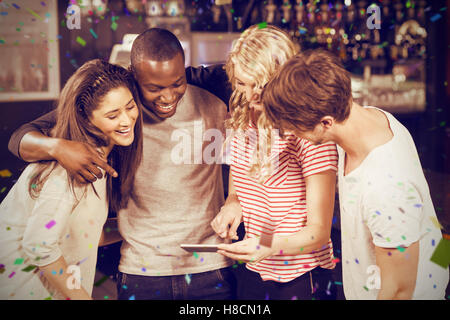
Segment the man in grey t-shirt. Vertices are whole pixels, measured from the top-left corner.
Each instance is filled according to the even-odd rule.
[[[183,49],[175,36],[166,30],[154,28],[143,33],[134,41],[131,53],[132,70],[138,83],[144,110],[144,145],[143,160],[138,170],[134,186],[140,203],[131,200],[127,208],[119,212],[119,229],[124,239],[121,251],[119,289],[119,298],[126,298],[133,294],[136,299],[172,299],[231,298],[229,285],[226,280],[230,277],[229,271],[222,270],[232,263],[215,253],[189,253],[178,247],[182,243],[216,244],[222,242],[209,225],[224,203],[221,165],[217,163],[207,164],[204,158],[208,143],[203,141],[203,132],[210,130],[222,130],[226,114],[226,106],[222,101],[205,90],[186,84]]]
[[[118,213],[120,232],[124,239],[121,250],[121,259],[119,267],[118,299],[234,299],[234,277],[230,270],[231,261],[216,253],[188,253],[178,246],[182,243],[216,244],[221,241],[209,225],[224,203],[221,165],[215,161],[211,162],[211,142],[206,133],[223,132],[223,124],[226,114],[226,106],[219,98],[200,88],[187,85],[184,64],[184,52],[178,39],[167,30],[155,28],[143,32],[134,42],[131,55],[132,70],[137,81],[144,114],[144,127],[143,157],[135,182],[137,198],[129,202],[128,207]],[[18,150],[24,160],[43,160],[42,144],[52,146],[52,137],[43,137],[37,132],[30,132],[22,138]],[[59,152],[48,152],[46,159],[59,159],[51,155],[74,154],[67,162],[72,166],[77,161],[73,146],[65,143],[58,147]],[[106,163],[96,160],[82,170],[98,177],[96,166],[104,168],[110,175],[115,173]]]

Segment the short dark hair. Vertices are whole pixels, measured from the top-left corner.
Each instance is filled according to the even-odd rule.
[[[133,43],[131,51],[131,66],[133,67],[145,59],[148,59],[156,61],[166,61],[171,59],[181,52],[184,60],[184,51],[179,40],[173,33],[168,30],[160,28],[149,28],[138,36]]]
[[[328,115],[334,117],[339,123],[348,118],[352,101],[351,82],[349,72],[343,66],[338,57],[322,48],[315,50],[309,50],[296,54],[279,69],[263,90],[262,99],[267,117],[276,127],[296,128],[302,130],[311,130],[318,124],[323,117]]]

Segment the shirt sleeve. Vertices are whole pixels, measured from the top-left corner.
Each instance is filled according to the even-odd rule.
[[[36,200],[30,216],[27,222],[22,242],[24,250],[30,259],[30,263],[39,266],[45,266],[57,260],[62,254],[59,245],[59,241],[64,231],[70,215],[76,204],[76,199],[67,181],[67,174],[64,169],[60,170],[55,169],[51,174],[43,186],[38,198]]]
[[[8,150],[12,153],[17,157],[21,159],[21,157],[19,153],[19,149],[20,143],[24,135],[32,131],[39,131],[44,134],[48,134],[48,131],[55,125],[56,121],[56,110],[54,110],[40,117],[29,123],[24,124],[16,130],[14,132],[10,138],[8,145]]]
[[[189,84],[197,86],[206,90],[213,94],[222,100],[228,108],[229,100],[231,96],[232,91],[231,86],[228,80],[223,64],[216,65],[205,67],[202,66],[198,67],[190,67],[186,68],[186,77]]]
[[[421,236],[421,222],[423,214],[423,201],[417,188],[412,184],[408,182],[396,181],[392,178],[392,183],[388,184],[376,184],[371,186],[363,199],[363,219],[371,233],[374,245],[385,248],[406,247],[419,240]]]
[[[327,143],[319,145],[314,145],[310,142],[304,139],[300,139],[297,143],[297,158],[301,166],[302,170],[303,177],[305,178],[312,175],[329,170],[337,171],[338,157],[337,149],[335,143]]]

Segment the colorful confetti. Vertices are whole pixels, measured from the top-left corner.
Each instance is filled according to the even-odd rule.
[[[95,287],[98,287],[102,285],[107,279],[108,281],[108,276],[106,275],[104,276],[96,282],[94,284]]]
[[[191,275],[190,274],[186,274],[185,276],[185,280],[188,285],[191,283]]]
[[[49,229],[53,227],[56,223],[54,220],[52,220],[48,222],[45,226],[48,230]]]
[[[267,22],[262,22],[258,24],[258,29],[263,29],[267,27]]]
[[[431,261],[444,268],[448,268],[447,267],[450,263],[450,240],[443,238],[442,238],[438,244],[430,259],[430,261]]]
[[[89,30],[92,35],[95,39],[98,39],[98,36],[92,28],[89,29],[91,30]]]
[[[32,10],[28,8],[26,8],[26,12],[27,11],[31,14],[37,18],[41,20],[43,20],[43,18],[37,14],[37,13]]]
[[[438,13],[434,15],[429,19],[433,22],[435,22],[441,18],[442,18],[441,14]]]
[[[25,268],[20,271],[26,272],[29,272],[37,268],[38,267],[34,265],[30,265]]]
[[[118,26],[118,25],[114,20],[111,25],[111,29],[114,31],[116,31]]]
[[[1,170],[0,173],[0,177],[6,178],[7,177],[11,177],[12,175],[12,173],[7,169],[3,169],[5,170]]]
[[[76,41],[81,45],[84,47],[86,45],[86,41],[82,38],[79,36],[77,36]]]
[[[443,226],[439,223],[438,219],[434,216],[429,216],[429,217],[432,222],[436,227],[437,228],[439,229],[443,229]]]

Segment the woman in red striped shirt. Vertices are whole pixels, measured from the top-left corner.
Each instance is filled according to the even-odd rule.
[[[233,88],[230,104],[231,117],[225,124],[233,133],[228,141],[230,170],[229,195],[224,206],[211,224],[213,228],[221,237],[237,239],[236,230],[240,222],[244,222],[246,234],[245,239],[231,244],[220,245],[218,252],[233,259],[247,263],[242,274],[238,274],[237,299],[313,299],[314,282],[327,283],[331,278],[330,271],[324,276],[322,270],[334,268],[332,243],[330,237],[334,205],[337,162],[337,151],[334,143],[317,145],[288,133],[280,134],[271,128],[262,111],[260,100],[261,90],[278,68],[297,52],[296,47],[287,34],[274,26],[260,28],[255,25],[246,30],[235,43],[226,63],[226,70]]]

